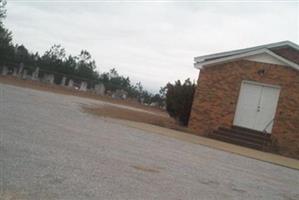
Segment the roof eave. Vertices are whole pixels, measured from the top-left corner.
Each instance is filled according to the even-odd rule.
[[[260,49],[268,49],[277,47],[281,46],[285,46],[287,45],[294,48],[295,49],[299,50],[299,46],[296,44],[290,41],[283,41],[281,42],[274,43],[263,45],[242,49],[230,51],[222,52],[223,53],[210,54],[202,56],[195,57],[194,60],[196,62],[203,62],[208,59],[211,59],[219,57],[228,56],[233,56],[239,54],[241,54],[253,51]]]
[[[240,59],[246,57],[263,53],[266,53],[272,56],[286,64],[287,66],[291,66],[293,68],[297,70],[299,70],[299,65],[284,58],[267,49],[260,49],[258,50],[257,50],[241,54],[231,56],[223,58],[213,60],[209,61],[196,62],[195,60],[194,67],[198,69],[202,69],[209,66],[213,65],[218,64],[229,62]]]

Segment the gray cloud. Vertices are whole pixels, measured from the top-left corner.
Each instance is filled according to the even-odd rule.
[[[7,6],[8,12],[6,23],[7,27],[13,31],[15,42],[24,44],[33,51],[43,52],[55,43],[63,45],[70,54],[78,54],[81,49],[88,49],[96,60],[98,68],[101,72],[114,67],[122,74],[132,77],[132,81],[141,81],[150,91],[157,91],[159,87],[164,85],[168,82],[189,77],[193,80],[197,79],[198,71],[193,68],[193,57],[205,54],[285,40],[291,40],[299,43],[299,21],[298,16],[299,10],[298,3],[213,3],[187,2],[125,2],[75,1],[42,1],[9,1]]]

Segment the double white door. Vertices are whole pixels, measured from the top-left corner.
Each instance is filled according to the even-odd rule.
[[[243,81],[241,87],[236,111],[234,119],[234,125],[260,131],[266,131],[267,133],[271,133],[273,125],[280,92],[280,87],[278,86],[267,85],[249,81]]]

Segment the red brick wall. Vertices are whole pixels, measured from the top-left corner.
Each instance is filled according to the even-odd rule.
[[[281,90],[272,133],[272,137],[276,139],[278,143],[280,153],[289,156],[299,158],[299,71],[292,68],[273,64],[260,63],[246,60],[241,60],[232,62],[208,67],[200,72],[198,83],[193,102],[191,114],[188,127],[193,132],[200,135],[204,135],[221,126],[230,127],[233,123],[234,116],[240,88],[242,80],[247,80],[276,85],[281,86]],[[266,71],[263,76],[259,75],[257,71],[262,69]]]

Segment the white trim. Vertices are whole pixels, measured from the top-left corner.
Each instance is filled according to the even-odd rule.
[[[242,80],[241,84],[245,83],[257,85],[261,86],[270,87],[274,88],[281,89],[281,86],[277,85],[268,84],[254,81],[246,80]]]
[[[255,62],[266,63],[278,65],[286,65],[285,63],[279,60],[271,55],[270,55],[266,53],[264,53],[260,54],[251,56],[249,56],[242,59],[247,60]]]
[[[299,70],[299,65],[282,57],[281,56],[276,54],[273,52],[269,50],[266,51],[268,51],[267,53],[273,56],[274,57],[275,57],[283,62],[296,69]]]
[[[194,67],[198,69],[202,69],[205,67],[215,64],[225,63],[226,62],[240,59],[246,57],[263,53],[266,53],[272,56],[286,64],[288,66],[290,66],[297,70],[299,70],[299,65],[288,60],[278,55],[267,49],[263,48],[264,49],[259,49],[257,50],[231,56],[217,59],[200,63],[198,62],[194,64]]]
[[[219,57],[234,56],[232,55],[247,53],[245,52],[253,51],[266,48],[266,49],[278,47],[283,46],[290,46],[294,48],[295,49],[299,50],[299,46],[296,44],[292,42],[288,41],[283,41],[281,42],[273,43],[269,44],[252,47],[248,48],[235,50],[231,51],[227,51],[225,52],[212,54],[201,56],[195,57],[194,60],[196,62],[203,62],[208,59],[211,59]]]

